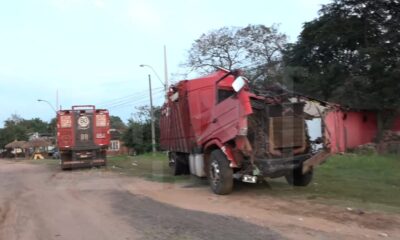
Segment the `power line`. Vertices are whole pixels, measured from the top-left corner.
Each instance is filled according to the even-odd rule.
[[[106,105],[113,104],[117,102],[118,102],[132,98],[135,98],[139,96],[147,93],[147,90],[142,90],[137,92],[136,92],[132,94],[117,98],[97,103],[96,105],[102,105],[100,106]],[[160,87],[156,87],[158,88],[154,88],[154,90],[161,90],[164,88]]]
[[[148,95],[147,97],[146,93],[140,93],[142,94],[137,94],[128,98],[120,99],[117,101],[116,99],[115,101],[103,104],[101,104],[102,107],[107,108],[123,104],[133,102],[140,100],[142,100],[144,98],[148,98]],[[155,92],[158,93],[163,92],[163,90],[161,89]]]
[[[119,98],[113,99],[114,100],[105,101],[101,103],[98,103],[98,105],[110,105],[114,104],[131,99],[134,99],[142,96],[143,95],[147,93],[146,91],[140,91],[142,92],[137,92],[133,94]],[[157,90],[162,90],[162,88],[157,88]]]
[[[108,107],[108,109],[117,109],[122,107],[126,107],[130,106],[131,107],[137,105],[144,104],[142,103],[147,103],[149,101],[149,97],[147,95],[147,97],[140,99],[139,99],[135,101],[125,101],[118,104],[113,105]],[[162,89],[161,91],[158,92],[153,95],[157,97],[157,100],[161,99],[161,97],[164,97],[164,93]]]
[[[141,97],[136,99],[137,100],[133,99],[132,100],[130,99],[126,100],[118,102],[119,103],[110,104],[109,107],[115,107],[121,105],[129,104],[142,101],[147,101],[149,100],[149,96],[145,96]],[[159,90],[160,91],[156,92],[154,93],[158,95],[161,93],[163,93],[163,90]]]

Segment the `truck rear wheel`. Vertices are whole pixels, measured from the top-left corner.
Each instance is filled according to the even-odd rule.
[[[288,183],[289,184],[295,186],[307,186],[312,181],[313,175],[313,171],[311,170],[308,172],[304,174],[302,172],[302,168],[297,168],[292,172],[293,173],[285,176],[285,177]]]
[[[65,162],[71,161],[72,160],[72,156],[71,152],[61,152],[60,154],[60,158],[61,170],[70,170],[72,169],[71,166],[65,166]]]
[[[233,186],[233,169],[229,165],[229,161],[221,150],[218,149],[211,152],[210,158],[209,171],[209,180],[212,191],[217,194],[222,195],[228,194],[232,192]]]

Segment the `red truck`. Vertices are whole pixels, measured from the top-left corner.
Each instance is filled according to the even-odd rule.
[[[169,152],[169,163],[174,175],[187,174],[193,174],[200,177],[208,177],[212,191],[217,194],[228,194],[232,191],[234,179],[252,183],[260,181],[267,177],[273,178],[285,176],[289,184],[300,186],[306,186],[312,181],[313,167],[325,159],[327,155],[325,151],[313,151],[314,142],[309,139],[306,121],[309,116],[303,110],[306,103],[303,98],[282,92],[267,91],[256,94],[250,92],[247,80],[242,76],[240,71],[229,71],[222,68],[212,74],[192,80],[184,80],[170,87],[168,94],[168,101],[163,105],[160,121],[160,147]]]
[[[110,123],[108,110],[102,109],[97,109],[92,105],[80,105],[78,106],[72,106],[72,109],[68,110],[61,110],[57,112],[57,144],[59,149],[61,161],[61,170],[84,167],[101,166],[106,166],[106,153],[110,140]]]

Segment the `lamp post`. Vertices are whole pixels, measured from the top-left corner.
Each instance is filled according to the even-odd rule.
[[[46,100],[41,99],[37,99],[38,102],[44,102],[48,104],[56,114],[57,111],[56,110],[50,102]]]
[[[154,155],[156,151],[155,130],[155,126],[154,111],[152,97],[151,77],[151,75],[150,74],[148,75],[149,83],[150,102],[150,109],[151,127],[152,145],[152,151]],[[165,92],[166,90],[166,85],[163,84],[161,79],[157,73],[151,65],[143,64],[140,65],[140,67],[147,67],[151,69],[158,79],[163,85],[164,87]]]
[[[142,64],[138,66],[142,67],[146,67],[150,68],[157,78],[161,83],[163,85],[165,93],[167,90],[167,85],[164,83],[163,82],[157,73],[151,65],[146,64]]]

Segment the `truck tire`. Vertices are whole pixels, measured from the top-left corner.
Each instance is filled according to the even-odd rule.
[[[100,152],[100,159],[104,159],[104,164],[101,166],[107,166],[107,151],[106,149],[102,149]]]
[[[288,184],[295,186],[307,186],[312,181],[313,175],[313,170],[311,170],[308,172],[304,174],[302,172],[302,168],[296,168],[292,173],[285,176],[286,180],[287,180]]]
[[[221,150],[218,149],[211,152],[210,159],[209,170],[209,174],[208,176],[211,188],[214,193],[220,195],[224,195],[228,194],[232,192],[233,186],[233,169],[229,165],[229,161]]]
[[[178,153],[174,152],[171,152],[169,155],[169,165],[171,172],[172,175],[176,176],[181,175],[185,175],[189,174],[189,170],[188,161],[185,155],[185,154]]]

